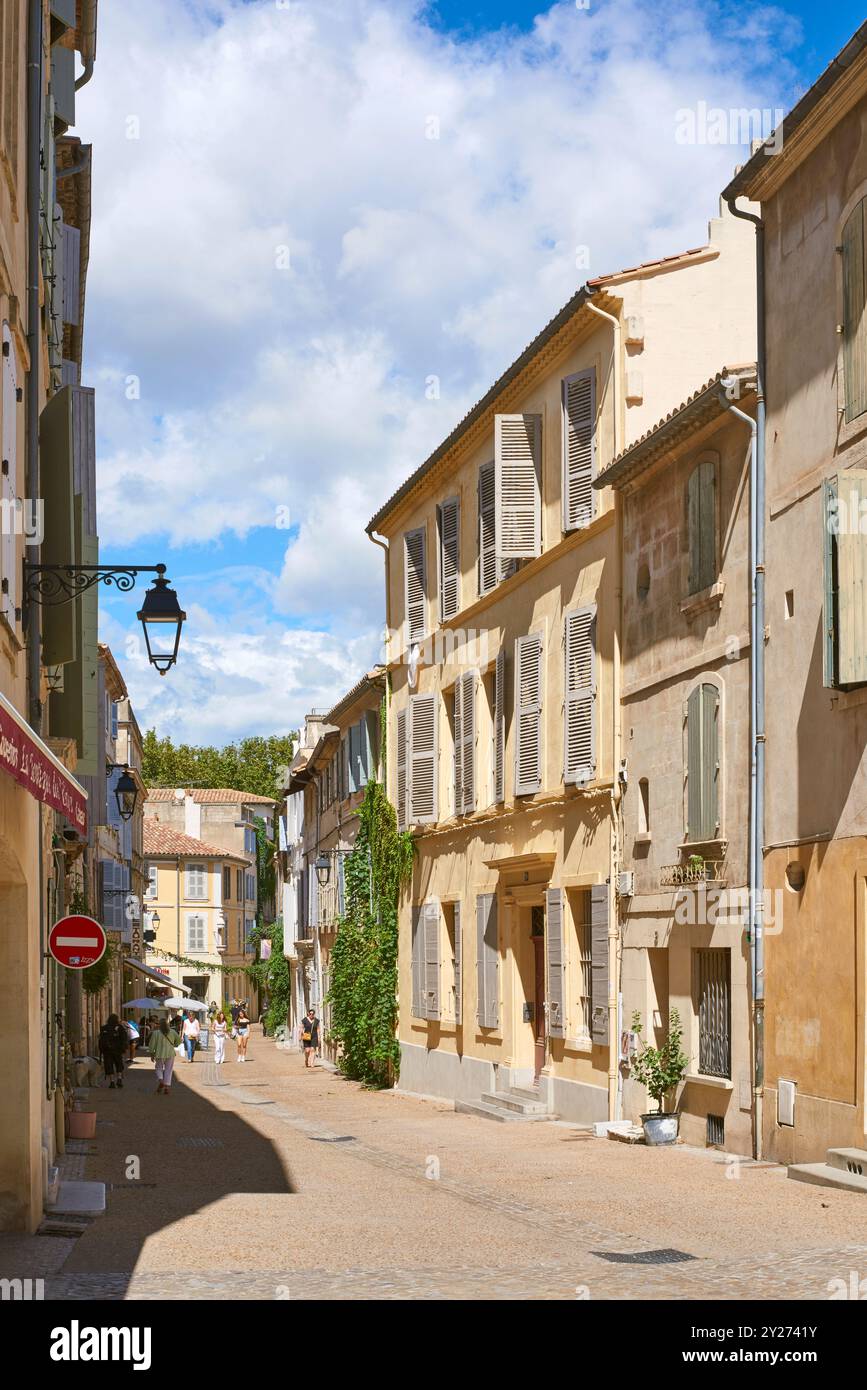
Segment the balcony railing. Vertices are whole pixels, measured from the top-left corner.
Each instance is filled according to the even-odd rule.
[[[725,882],[725,859],[703,859],[662,866],[660,873],[660,885],[664,887],[674,887],[714,883],[721,884]]]

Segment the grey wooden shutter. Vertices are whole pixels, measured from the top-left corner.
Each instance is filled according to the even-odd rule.
[[[501,649],[496,659],[494,685],[494,716],[493,739],[494,800],[497,805],[504,800],[505,732],[505,652]]]
[[[497,896],[489,893],[477,895],[477,975],[478,993],[477,1016],[480,1027],[497,1028],[499,1018],[498,968],[499,960],[499,949],[497,919]]]
[[[687,838],[695,843],[717,838],[720,829],[718,788],[719,776],[719,692],[716,685],[706,683],[696,687],[689,695],[687,705]]]
[[[404,539],[405,569],[405,609],[407,642],[410,644],[422,641],[426,631],[426,532],[423,526],[405,534]]]
[[[462,768],[461,772],[462,814],[472,814],[476,807],[476,787],[475,766],[477,673],[472,671],[465,674],[460,681],[463,687],[462,706]]]
[[[493,461],[480,466],[478,478],[478,589],[480,596],[488,593],[496,586],[498,575],[496,549],[495,496],[495,465]]]
[[[460,606],[460,500],[458,496],[441,503],[437,509],[439,544],[439,592],[441,621],[447,621],[456,615]]]
[[[609,1009],[609,959],[608,926],[609,906],[608,885],[602,884],[591,887],[591,1038],[594,1043],[608,1045]]]
[[[423,1009],[425,1016],[429,1019],[435,1020],[440,1018],[440,906],[439,901],[435,900],[424,903],[423,910],[424,932],[424,988]]]
[[[864,518],[867,513],[867,470],[848,468],[840,472],[836,480],[839,521],[830,539],[836,552],[836,672],[841,687],[867,684],[867,536],[864,531]],[[845,518],[850,519],[846,525],[839,524]],[[858,525],[850,524],[856,517]]]
[[[459,676],[455,683],[453,697],[453,739],[454,747],[453,770],[454,815],[461,816],[463,808],[463,785],[462,778],[463,756],[463,678]]]
[[[80,229],[61,222],[60,230],[63,240],[63,287],[62,316],[64,322],[77,326],[80,322]]]
[[[399,711],[396,721],[396,735],[397,743],[396,760],[397,782],[397,810],[398,830],[406,830],[408,809],[407,802],[407,709]]]
[[[712,460],[705,460],[696,466],[688,479],[688,520],[689,542],[689,593],[697,593],[713,584],[716,579],[716,470]]]
[[[867,254],[865,231],[865,200],[862,200],[849,217],[843,231],[842,244],[844,309],[843,314],[843,328],[845,407],[847,422],[867,412],[867,269],[865,265]]]
[[[454,979],[455,1001],[455,1020],[458,1025],[462,1022],[462,945],[461,902],[455,902],[453,909],[454,935]]]
[[[411,922],[411,952],[412,986],[411,1012],[413,1017],[420,1018],[425,1017],[423,1006],[423,987],[422,983],[423,971],[423,950],[421,924],[422,910],[421,906],[413,906]]]
[[[415,695],[410,702],[409,800],[409,820],[415,823],[434,823],[437,818],[437,695],[433,693]]]
[[[587,606],[567,612],[564,622],[565,668],[564,713],[564,779],[567,783],[592,779],[595,773],[595,719],[596,685],[595,670],[596,606]]]
[[[495,528],[497,557],[503,559],[530,558],[541,554],[541,416],[536,413],[495,416]]]
[[[592,368],[565,378],[562,384],[563,408],[563,530],[567,531],[588,525],[593,518],[595,498],[592,482],[595,472],[596,371]]]
[[[517,639],[516,646],[515,675],[516,691],[515,706],[517,712],[515,746],[515,795],[533,794],[541,788],[542,778],[542,634],[531,634]]]
[[[546,890],[546,999],[548,1008],[547,1030],[550,1037],[566,1037],[565,998],[564,905],[564,894],[561,888]]]

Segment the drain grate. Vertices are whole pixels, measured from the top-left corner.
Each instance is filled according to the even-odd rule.
[[[224,1146],[223,1141],[216,1138],[200,1136],[188,1136],[184,1137],[179,1137],[176,1141],[176,1146],[182,1148],[219,1148]]]
[[[76,1238],[82,1236],[92,1223],[91,1218],[87,1217],[64,1216],[62,1217],[48,1217],[43,1220],[36,1232],[37,1236],[69,1237]]]
[[[630,1253],[591,1251],[591,1253],[597,1257],[612,1263],[637,1264],[671,1264],[689,1261],[698,1258],[690,1254],[671,1248],[660,1249]]]
[[[308,1136],[314,1142],[338,1143],[341,1142],[355,1142],[355,1136]]]

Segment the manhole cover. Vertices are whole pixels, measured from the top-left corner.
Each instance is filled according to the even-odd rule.
[[[670,1248],[637,1252],[633,1253],[603,1252],[590,1252],[597,1257],[613,1263],[636,1264],[670,1264],[691,1261],[697,1258],[693,1255]]]
[[[355,1141],[355,1136],[309,1136],[313,1142],[325,1142],[329,1143],[338,1142],[350,1142]]]
[[[217,1138],[198,1136],[191,1136],[187,1137],[181,1137],[176,1140],[176,1146],[183,1148],[218,1148],[224,1146],[223,1141]]]

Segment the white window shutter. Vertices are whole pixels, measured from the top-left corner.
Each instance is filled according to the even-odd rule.
[[[592,483],[595,471],[596,369],[590,369],[565,378],[562,384],[563,414],[563,530],[567,531],[587,526],[593,518],[595,498]]]
[[[505,735],[505,653],[502,649],[496,658],[494,688],[493,755],[494,790],[494,802],[499,805],[504,799]]]
[[[564,619],[565,670],[564,727],[564,780],[568,783],[589,781],[595,774],[595,713],[596,691],[595,656],[596,630],[596,606],[586,606],[567,612]]]
[[[497,896],[493,893],[477,895],[477,1017],[480,1028],[496,1028],[499,1021],[498,969],[499,957],[499,947],[497,917]]]
[[[463,735],[462,762],[462,811],[463,815],[472,814],[476,808],[476,784],[475,769],[477,672],[472,671],[465,674],[461,679],[463,686],[462,711]]]
[[[462,950],[461,903],[456,901],[453,908],[454,916],[454,987],[455,999],[454,1003],[456,1024],[462,1024]]]
[[[516,644],[515,677],[516,690],[515,701],[516,714],[515,763],[515,795],[529,795],[538,791],[542,783],[542,635],[537,633],[518,638]]]
[[[397,752],[396,757],[397,785],[397,814],[398,830],[406,830],[407,824],[407,712],[405,708],[397,713],[396,726]]]
[[[424,988],[423,1011],[426,1018],[437,1021],[440,1017],[440,905],[437,899],[424,904],[423,909],[424,931]]]
[[[423,1006],[423,987],[422,983],[423,969],[423,948],[421,927],[422,907],[413,905],[411,923],[411,967],[412,971],[411,982],[412,989],[411,1000],[411,1013],[413,1017],[420,1018],[424,1017]]]
[[[602,884],[591,887],[591,1035],[593,1043],[608,1045],[609,1007],[609,944],[608,937],[609,915],[608,885]]]
[[[541,553],[541,416],[536,413],[495,416],[495,513],[496,555],[503,560],[535,557]]]
[[[437,820],[437,694],[420,694],[413,697],[410,702],[409,817],[411,822],[420,824],[433,823]]]
[[[565,971],[566,967],[564,947],[564,893],[561,888],[547,890],[546,899],[545,943],[546,949],[546,1000],[548,1008],[547,1025],[548,1034],[552,1037],[566,1037],[565,1002]]]
[[[406,640],[409,645],[423,640],[426,634],[426,532],[424,526],[404,534]]]
[[[459,676],[455,683],[453,698],[454,702],[453,711],[453,744],[454,748],[453,765],[453,812],[455,816],[460,816],[463,811],[463,679]]]
[[[454,497],[438,505],[440,619],[444,622],[454,617],[460,609],[460,497]]]

